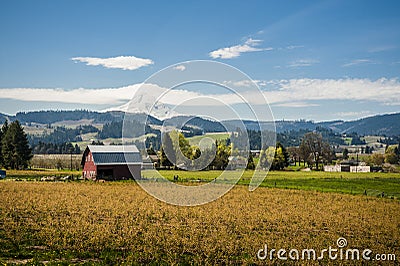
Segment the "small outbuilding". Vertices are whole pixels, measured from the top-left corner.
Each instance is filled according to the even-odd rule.
[[[140,153],[135,145],[88,145],[83,154],[81,163],[83,170],[83,178],[93,180],[101,179],[106,180],[116,180],[131,179],[133,178],[137,179],[141,178],[141,170],[142,162]]]

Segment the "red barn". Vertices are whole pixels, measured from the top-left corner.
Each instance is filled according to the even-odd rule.
[[[139,179],[141,176],[141,168],[142,162],[140,153],[135,145],[108,145],[110,146],[102,145],[89,145],[84,151],[81,164],[83,168],[83,175],[84,179],[89,179],[93,180],[100,179],[111,180],[132,179],[133,177]]]

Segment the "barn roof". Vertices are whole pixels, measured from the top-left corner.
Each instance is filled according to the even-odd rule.
[[[88,145],[89,150],[93,153],[115,153],[126,152],[139,153],[139,151],[135,145]]]
[[[97,165],[113,165],[136,164],[141,164],[142,160],[139,151],[135,145],[88,145],[84,153],[82,161],[84,164],[85,157],[89,151],[91,151],[93,158],[94,163]]]

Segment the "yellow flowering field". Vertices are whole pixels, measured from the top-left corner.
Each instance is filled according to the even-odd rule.
[[[28,182],[0,181],[0,263],[61,264],[77,263],[96,264],[258,264],[283,263],[277,257],[260,259],[256,254],[267,245],[269,249],[311,249],[320,250],[330,247],[337,247],[336,240],[340,237],[347,239],[347,248],[370,249],[375,253],[396,254],[396,261],[385,262],[392,266],[400,262],[400,202],[396,200],[358,195],[351,195],[310,191],[270,188],[260,188],[250,193],[246,186],[237,186],[220,199],[205,205],[193,207],[182,207],[165,204],[150,196],[133,182],[100,183],[90,182]],[[345,262],[331,260],[326,256],[320,260],[299,260],[293,262],[299,264],[328,264],[337,265]],[[351,260],[349,264],[361,264],[362,260]]]

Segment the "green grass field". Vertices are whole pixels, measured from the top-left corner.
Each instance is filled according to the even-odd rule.
[[[292,189],[311,190],[325,192],[333,192],[351,194],[365,194],[369,196],[380,196],[389,197],[400,199],[400,174],[396,173],[356,173],[342,172],[336,173],[328,172],[274,171],[270,171],[260,187]],[[197,181],[201,183],[212,181],[220,175],[222,171],[208,171],[196,172],[168,170],[160,170],[159,173],[169,180],[173,180],[173,176],[179,175],[179,182],[188,182]],[[253,171],[245,171],[242,176],[238,184],[247,186],[252,178]],[[143,176],[151,179],[153,176],[151,171],[142,171]]]
[[[52,176],[71,176],[78,177],[82,175],[81,171],[72,170],[74,171],[67,170],[45,169],[36,169],[34,170],[7,170],[7,179],[20,179],[35,180],[39,179],[43,177]]]
[[[294,171],[270,171],[262,183],[260,187],[291,189],[319,191],[322,192],[331,192],[362,195],[365,194],[369,196],[383,196],[389,198],[400,199],[400,173],[358,173],[340,172],[336,173],[330,172],[322,172],[314,171],[310,172]],[[179,176],[178,182],[194,184],[200,184],[212,181],[220,175],[223,171],[204,171],[194,172],[178,170],[160,170],[159,173],[167,179],[172,181],[175,175]],[[65,170],[61,171],[53,170],[37,169],[39,170],[26,170],[22,171],[12,170],[7,170],[7,179],[15,179],[38,180],[42,177],[47,176],[71,176],[78,177],[82,175],[81,171],[73,171]],[[245,170],[237,185],[248,186],[253,175],[253,171]],[[151,180],[157,177],[152,170],[143,170],[142,176]]]
[[[201,139],[206,138],[210,138],[214,140],[224,140],[228,138],[229,138],[229,133],[206,133],[205,135],[197,136],[192,137],[188,138],[187,139],[191,145],[199,145]]]

